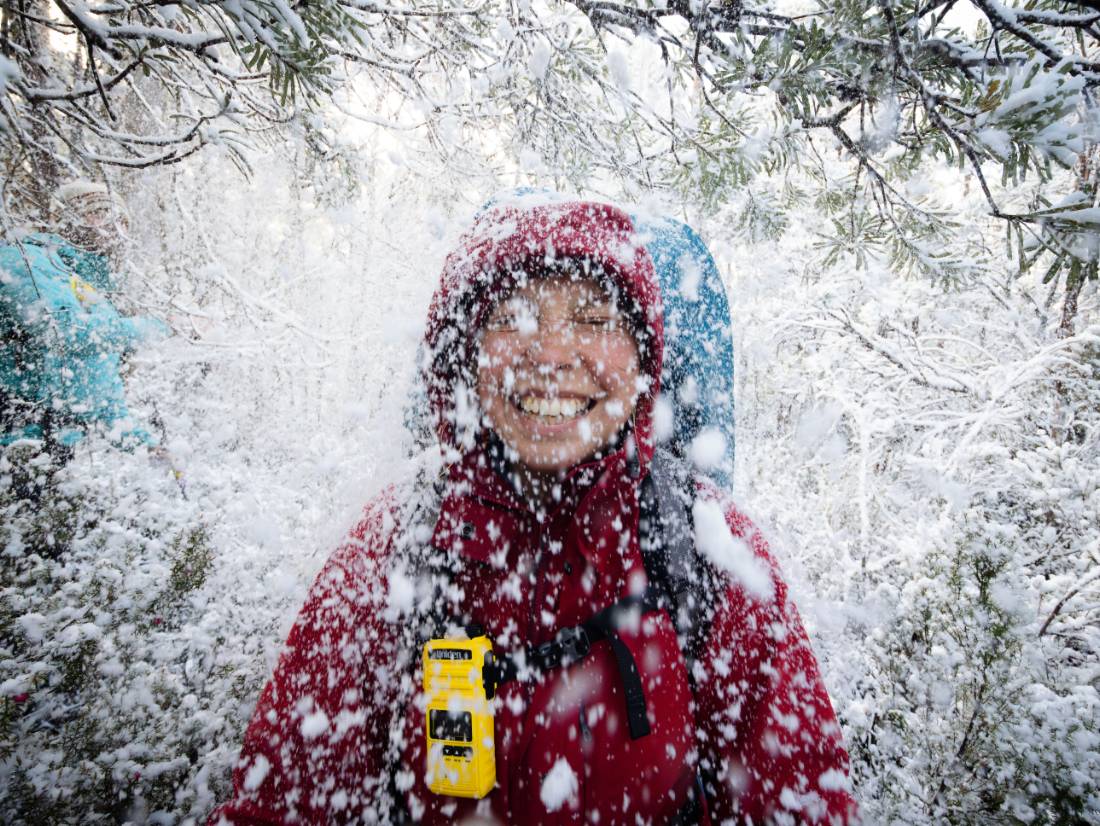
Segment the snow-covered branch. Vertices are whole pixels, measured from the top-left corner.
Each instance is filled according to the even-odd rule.
[[[657,40],[685,96],[692,94],[690,84],[698,85],[709,119],[675,127],[676,138],[685,144],[706,129],[706,144],[730,160],[701,169],[704,188],[741,186],[746,170],[804,164],[808,153],[796,135],[763,147],[729,126],[743,108],[746,91],[774,99],[781,119],[830,135],[848,153],[868,194],[889,217],[892,230],[917,235],[905,228],[915,222],[923,233],[930,217],[911,199],[901,195],[899,183],[929,156],[965,166],[981,188],[992,215],[1015,223],[1038,223],[1037,219],[1019,217],[993,194],[992,178],[1048,180],[1054,167],[1070,168],[1085,149],[1090,127],[1081,115],[1100,79],[1100,65],[1093,56],[1100,41],[1100,9],[1076,13],[1054,0],[1007,3],[990,0],[884,0],[870,5],[823,1],[819,12],[792,18],[748,3],[676,0],[654,3],[607,0],[574,0],[574,4],[604,38]],[[965,7],[984,18],[984,25],[965,29],[949,24],[948,13]]]

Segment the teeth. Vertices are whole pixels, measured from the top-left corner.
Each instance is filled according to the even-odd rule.
[[[552,399],[540,398],[528,395],[519,398],[518,402],[521,409],[528,414],[549,418],[572,418],[576,416],[587,408],[587,402],[582,400],[569,398],[564,399],[556,398]]]

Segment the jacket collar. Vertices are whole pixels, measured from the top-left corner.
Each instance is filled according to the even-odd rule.
[[[591,513],[621,510],[624,498],[634,498],[640,475],[636,463],[629,462],[625,446],[601,458],[582,463],[570,469],[561,482],[561,496],[551,509],[541,514],[518,494],[508,478],[508,468],[492,445],[482,445],[448,468],[446,484],[431,544],[444,552],[454,552],[463,557],[496,566],[506,565],[516,550],[510,543],[528,544],[535,542],[543,526],[564,518],[573,522],[586,521]],[[583,554],[594,562],[595,549],[589,542],[579,541],[578,546]]]

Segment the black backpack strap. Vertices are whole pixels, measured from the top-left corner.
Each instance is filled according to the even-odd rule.
[[[604,609],[585,622],[582,626],[592,641],[607,639],[615,659],[624,693],[628,725],[632,739],[638,739],[650,733],[647,706],[639,671],[632,653],[617,633],[623,615],[634,610],[647,611],[658,610],[658,603],[651,595],[624,598],[614,605]]]
[[[694,473],[688,464],[665,449],[658,449],[654,454],[640,491],[640,510],[639,529],[643,561],[652,591],[659,595],[675,625],[686,666],[688,681],[694,696],[696,689],[694,664],[701,657],[715,612],[720,586],[710,566],[700,559],[695,541],[693,510],[695,499]],[[701,765],[687,801],[670,823],[676,825],[701,823],[706,809],[706,789],[713,786],[707,765]]]
[[[704,790],[702,777],[701,773],[696,773],[693,784],[689,790],[687,799],[683,805],[671,819],[667,822],[667,826],[696,826],[702,823],[704,818],[706,794]]]
[[[643,480],[640,491],[640,529],[643,561],[650,580],[672,598],[684,590],[693,578],[695,566],[695,548],[692,512],[694,501],[694,484],[688,466],[668,452],[659,448],[653,456],[647,477]],[[679,630],[682,619],[673,613],[673,618]]]
[[[694,475],[689,465],[666,450],[659,449],[655,452],[640,492],[640,530],[643,561],[650,584],[666,600],[664,605],[675,625],[693,686],[693,664],[702,652],[714,611],[717,588],[711,568],[699,559],[694,537],[693,510],[695,499]]]
[[[657,594],[649,592],[643,595],[626,597],[599,612],[582,624],[561,629],[553,640],[523,651],[520,656],[506,653],[497,655],[483,667],[483,677],[487,698],[492,699],[502,684],[529,677],[532,671],[546,672],[559,667],[575,664],[587,656],[593,643],[605,640],[609,642],[623,688],[629,731],[633,740],[650,734],[647,705],[640,674],[632,652],[619,636],[618,629],[633,611],[649,612],[661,609],[662,605]]]

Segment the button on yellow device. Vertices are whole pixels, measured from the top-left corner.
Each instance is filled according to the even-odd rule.
[[[492,663],[492,645],[486,636],[466,640],[434,639],[424,645],[423,654],[424,689],[427,699],[426,722],[428,786],[436,794],[470,798],[483,798],[495,785],[494,721],[491,707],[486,695],[483,670],[487,662]]]

